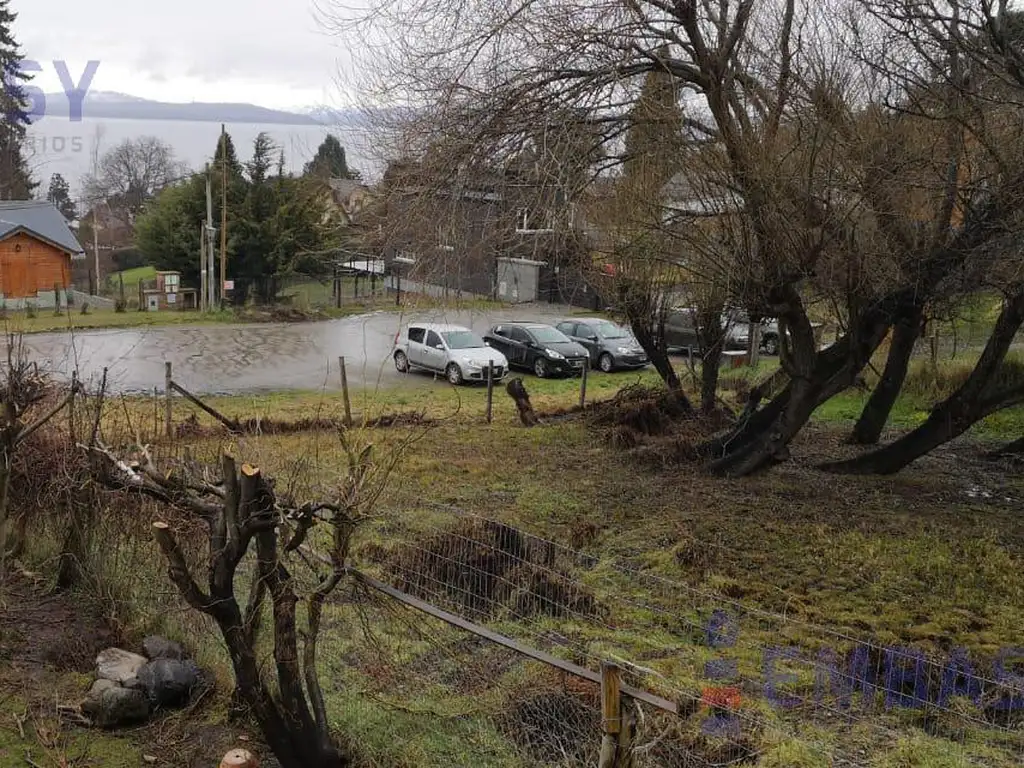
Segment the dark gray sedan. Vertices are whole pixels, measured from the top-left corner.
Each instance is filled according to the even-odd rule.
[[[602,318],[578,318],[561,321],[556,327],[563,333],[586,348],[589,352],[591,363],[603,372],[608,372],[618,369],[633,369],[645,367],[649,362],[647,355],[630,331],[612,322]]]

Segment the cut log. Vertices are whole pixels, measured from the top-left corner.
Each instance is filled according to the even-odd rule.
[[[531,427],[537,425],[539,420],[530,402],[529,396],[525,387],[521,379],[517,377],[508,382],[506,386],[506,391],[516,404],[520,419],[524,426]]]

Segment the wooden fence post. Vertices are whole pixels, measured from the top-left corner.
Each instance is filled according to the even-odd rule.
[[[493,386],[494,382],[493,376],[494,372],[494,367],[493,360],[488,361],[487,376],[486,412],[486,419],[487,423],[492,423]]]
[[[339,356],[340,375],[345,413],[345,423],[346,427],[351,427],[352,423],[350,401],[345,360],[345,356]]]
[[[587,384],[589,367],[589,355],[584,362],[583,369],[581,375],[581,383],[579,401],[579,405],[581,409],[585,408]]]
[[[165,422],[166,436],[170,439],[173,435],[172,398],[173,394],[172,387],[172,363],[166,360],[165,365]]]
[[[620,671],[617,665],[607,662],[601,662],[601,697],[602,719],[601,723],[603,735],[599,761],[599,768],[614,768],[617,751],[618,737],[621,726]]]
[[[618,748],[617,746],[618,759],[616,763],[616,768],[633,768],[634,763],[633,754],[633,739],[636,721],[632,712],[625,709],[625,705],[622,710],[621,728],[618,737]]]

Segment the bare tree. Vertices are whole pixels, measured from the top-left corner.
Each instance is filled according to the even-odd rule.
[[[175,160],[172,147],[152,135],[124,140],[100,156],[95,168],[83,181],[87,196],[94,200],[105,200],[113,207],[127,212],[131,220],[140,213],[145,203],[159,191],[187,172],[187,166]]]
[[[0,499],[0,578],[5,571],[7,557],[19,555],[24,544],[21,527],[12,528],[12,515],[10,502],[12,478],[15,462],[25,441],[64,409],[73,398],[77,387],[73,387],[54,404],[52,400],[53,389],[47,377],[39,371],[38,365],[29,361],[21,336],[9,333],[6,337],[6,359],[0,380]],[[44,407],[49,399],[51,407]]]
[[[507,166],[532,134],[532,128],[570,110],[582,111],[599,127],[604,159],[595,172],[626,178],[631,158],[623,140],[650,75],[669,79],[685,108],[680,127],[688,147],[710,146],[721,161],[716,181],[739,201],[748,243],[722,261],[726,298],[755,315],[779,318],[780,362],[790,382],[772,401],[731,430],[698,447],[714,472],[742,476],[786,459],[789,445],[819,405],[852,384],[894,325],[912,327],[921,309],[966,286],[965,278],[1002,258],[985,246],[1014,226],[1024,203],[1018,139],[1008,127],[1016,119],[966,87],[959,55],[966,42],[953,12],[940,8],[907,11],[903,4],[768,2],[727,5],[708,0],[668,4],[653,0],[607,0],[586,8],[560,0],[518,7],[482,0],[468,10],[458,1],[377,0],[361,20],[337,27],[354,38],[372,34],[374,59],[364,65],[371,97],[401,108],[391,134],[402,137],[405,151],[433,150],[435,167]],[[634,276],[644,261],[668,260],[661,220],[651,223],[626,246]],[[842,323],[842,335],[831,348],[819,350],[808,310],[816,301],[831,303]],[[654,279],[630,281],[635,318],[659,311]],[[889,379],[901,384],[900,359],[907,345],[898,343]],[[837,33],[837,25],[855,31],[862,56]],[[907,155],[910,172],[893,173],[892,158]],[[887,415],[886,388],[872,408]],[[659,202],[647,191],[647,208]],[[654,333],[642,343],[658,343]]]
[[[331,734],[324,695],[317,669],[317,650],[325,602],[345,580],[350,542],[357,527],[371,516],[390,474],[406,446],[419,436],[414,433],[378,459],[372,444],[357,444],[359,438],[348,433],[340,436],[347,458],[347,471],[331,500],[297,503],[275,489],[275,483],[256,466],[241,464],[225,453],[215,481],[208,472],[186,461],[171,467],[155,467],[145,447],[136,448],[137,461],[125,461],[100,442],[88,448],[100,481],[108,487],[145,495],[198,517],[207,528],[206,586],[200,583],[169,523],[154,523],[154,537],[168,563],[168,575],[188,604],[216,621],[230,654],[239,698],[249,706],[269,745],[284,768],[337,768],[351,764],[351,757]],[[276,685],[265,679],[257,653],[265,635],[271,635],[276,665]],[[329,545],[323,553],[313,546],[309,534],[317,525],[329,527]],[[240,598],[237,580],[248,577],[248,596]],[[269,601],[273,623],[268,633],[262,620]],[[243,559],[254,551],[254,567],[244,568]],[[300,627],[299,606],[304,619]]]

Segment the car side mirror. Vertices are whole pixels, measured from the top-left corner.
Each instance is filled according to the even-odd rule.
[[[439,350],[444,350],[444,345],[440,343],[435,345],[435,348]]]

